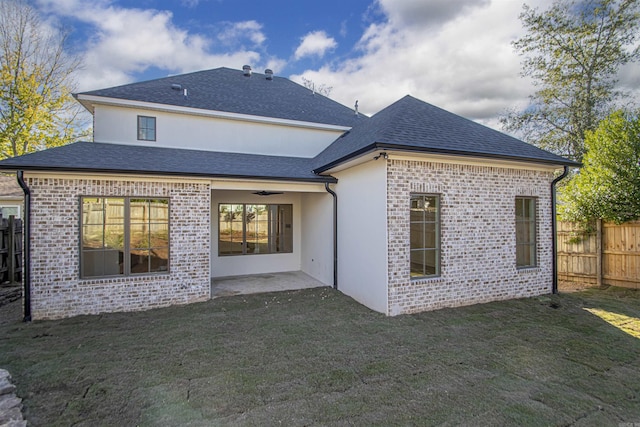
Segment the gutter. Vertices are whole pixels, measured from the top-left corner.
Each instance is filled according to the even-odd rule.
[[[22,276],[24,288],[24,315],[23,322],[29,322],[32,320],[31,313],[31,279],[30,275],[31,269],[30,230],[31,202],[31,193],[29,188],[24,180],[23,174],[23,170],[17,170],[17,180],[25,195],[24,202],[24,208],[23,231],[24,235],[23,254],[23,261]]]
[[[337,183],[337,179],[328,175],[322,175],[311,177],[262,176],[258,175],[222,174],[214,174],[199,172],[187,172],[140,170],[97,168],[80,168],[68,167],[21,165],[16,165],[5,161],[4,164],[0,164],[0,170],[15,170],[19,168],[24,171],[64,173],[71,173],[119,175],[129,175],[175,177],[215,179],[228,179],[249,180],[272,181],[298,182],[307,183]]]
[[[552,181],[551,185],[552,221],[552,286],[552,294],[558,294],[558,278],[557,255],[557,222],[556,217],[557,213],[556,202],[556,184],[561,180],[567,176],[569,171],[568,166],[565,165],[563,173]]]
[[[338,225],[337,214],[337,195],[335,191],[331,190],[329,186],[329,182],[325,182],[325,188],[328,193],[332,195],[333,199],[333,252],[334,256],[333,269],[333,288],[338,291],[338,247],[337,243],[338,235],[337,229]]]
[[[496,154],[492,153],[474,152],[446,149],[407,146],[399,144],[382,143],[376,142],[339,158],[329,163],[319,167],[313,170],[314,173],[319,174],[323,173],[337,166],[361,155],[380,150],[415,153],[421,153],[447,155],[466,157],[471,157],[509,161],[514,161],[528,163],[533,163],[553,165],[580,166],[579,163],[563,159],[542,159]]]

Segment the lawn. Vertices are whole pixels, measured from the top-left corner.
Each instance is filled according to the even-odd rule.
[[[326,425],[598,425],[640,425],[640,292],[613,288],[486,304],[389,318],[369,310],[329,287],[299,291],[228,297],[191,305],[143,312],[77,317],[59,321],[20,323],[17,303],[0,308],[0,366],[11,372],[25,407],[24,414],[33,426],[70,425],[86,426],[107,425],[149,426],[272,425],[303,426]]]

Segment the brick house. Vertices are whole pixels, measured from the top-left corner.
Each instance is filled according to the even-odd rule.
[[[105,312],[141,310],[210,299],[211,278],[299,270],[329,286],[333,286],[372,309],[390,315],[549,293],[554,291],[553,174],[575,163],[406,95],[370,118],[268,71],[253,74],[247,66],[243,71],[221,68],[78,94],[77,99],[94,115],[94,142],[81,142],[1,161],[0,169],[15,172],[24,189],[30,239],[26,315],[39,319]]]

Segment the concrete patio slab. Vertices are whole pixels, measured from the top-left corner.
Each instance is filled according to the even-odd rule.
[[[279,291],[294,290],[310,288],[328,286],[301,271],[293,271],[289,272],[284,272],[249,275],[214,278],[211,279],[211,298],[236,295]]]

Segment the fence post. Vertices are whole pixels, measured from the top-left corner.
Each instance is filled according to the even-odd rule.
[[[7,256],[8,280],[11,284],[15,284],[15,218],[12,214],[9,217],[9,224],[7,248]]]
[[[597,218],[596,223],[596,276],[598,288],[602,286],[602,280],[603,276],[602,267],[603,256],[602,241],[602,235],[603,231],[602,226],[602,220]]]

